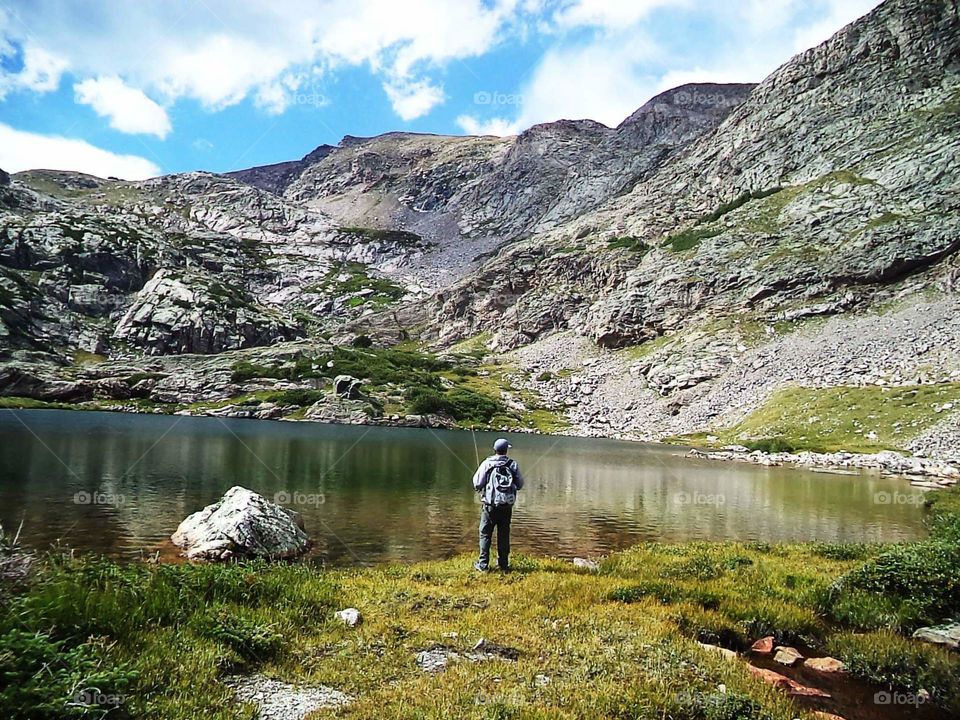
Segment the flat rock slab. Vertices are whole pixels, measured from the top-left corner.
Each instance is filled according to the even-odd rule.
[[[823,674],[829,674],[846,673],[846,665],[841,661],[831,657],[822,657],[820,658],[812,658],[805,661],[804,667]]]
[[[297,686],[289,684],[260,675],[238,676],[227,679],[225,683],[232,688],[238,700],[254,704],[258,710],[258,717],[264,720],[301,720],[309,714],[318,710],[342,707],[352,702],[353,698],[343,692],[324,686]]]
[[[416,657],[416,663],[424,672],[433,673],[438,673],[444,671],[450,662],[460,658],[459,654],[447,648],[438,647],[419,652]]]
[[[221,500],[187,517],[171,537],[173,543],[182,548],[185,558],[200,560],[226,560],[236,557],[292,558],[301,554],[309,547],[309,540],[301,525],[299,514],[269,501],[261,495],[236,485],[226,492]]]
[[[794,648],[785,646],[779,646],[776,650],[774,661],[786,666],[793,666],[804,661],[804,656]]]
[[[953,650],[960,650],[960,622],[954,622],[936,626],[919,628],[912,636],[916,639],[926,642],[943,646]]]

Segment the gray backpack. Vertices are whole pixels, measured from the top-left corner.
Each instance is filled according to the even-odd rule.
[[[517,491],[514,474],[511,468],[512,460],[502,464],[495,465],[490,469],[487,481],[488,489],[487,496],[492,506],[514,505],[517,497]]]

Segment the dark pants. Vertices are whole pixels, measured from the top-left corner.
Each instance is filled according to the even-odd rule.
[[[498,564],[501,569],[508,569],[509,565],[510,539],[510,528],[513,507],[509,505],[491,506],[484,503],[482,507],[480,526],[479,530],[480,536],[480,554],[479,561],[482,566],[488,566],[490,553],[493,530],[497,528],[497,542]]]

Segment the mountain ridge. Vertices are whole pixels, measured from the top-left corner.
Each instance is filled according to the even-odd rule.
[[[468,377],[437,379],[430,392],[476,392],[507,409],[503,425],[550,416],[549,426],[580,434],[653,439],[704,432],[719,437],[742,425],[793,383],[820,393],[842,386],[933,385],[947,393],[960,376],[960,331],[948,319],[956,305],[960,227],[957,162],[960,151],[960,18],[955,2],[889,0],[821,45],[795,57],[757,85],[694,84],[675,88],[650,99],[614,129],[591,121],[546,122],[510,138],[393,133],[320,146],[301,159],[224,174],[189,173],[130,183],[38,171],[16,174],[0,194],[0,394],[88,402],[147,402],[158,411],[245,413],[231,399],[253,403],[264,392],[305,392],[308,406],[264,407],[251,413],[355,422],[402,422],[416,404],[404,388],[365,377],[376,389],[368,403],[321,392],[318,379],[275,369],[361,342],[387,354],[397,342],[421,352],[472,354],[496,387]],[[908,438],[889,440],[899,448],[944,448],[952,436],[929,407]],[[782,368],[768,354],[771,347],[800,367]],[[91,366],[76,363],[76,352],[106,356]],[[450,423],[458,418],[440,412],[415,422]],[[923,314],[945,319],[931,329]]]

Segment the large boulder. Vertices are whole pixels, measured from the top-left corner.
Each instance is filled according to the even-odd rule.
[[[269,501],[259,494],[239,486],[234,486],[217,502],[187,517],[171,537],[174,544],[183,549],[183,555],[189,559],[206,560],[224,560],[235,558],[264,557],[278,559],[299,556],[309,547],[309,541],[297,513]]]
[[[10,186],[10,177],[8,173],[0,168],[0,186]]]

